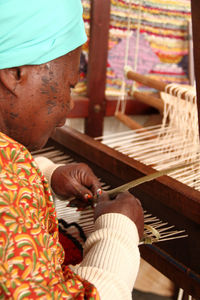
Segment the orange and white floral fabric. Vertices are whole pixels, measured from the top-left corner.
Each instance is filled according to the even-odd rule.
[[[51,193],[46,180],[41,173],[27,149],[2,133],[0,133],[0,299],[99,299],[98,293],[95,287],[72,272],[68,266],[62,265],[64,257],[64,251],[58,240],[58,225],[55,210]]]

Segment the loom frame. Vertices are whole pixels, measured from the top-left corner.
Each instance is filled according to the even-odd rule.
[[[114,116],[117,102],[116,97],[109,97],[105,95],[106,81],[106,69],[108,53],[109,24],[110,20],[110,14],[111,0],[90,0],[91,4],[90,32],[89,55],[87,81],[87,96],[80,96],[74,97],[75,106],[71,113],[67,116],[70,118],[85,118],[85,123],[84,132],[92,137],[101,136],[103,132],[103,124],[105,116]],[[200,83],[198,79],[200,76],[200,35],[199,26],[200,22],[199,19],[200,3],[196,0],[191,0],[192,23],[193,35],[193,39],[194,65],[196,81],[197,97],[200,98]],[[132,101],[128,96],[125,114],[138,114],[147,113],[151,111],[148,105],[136,100]],[[200,114],[200,107],[198,104],[198,114]]]
[[[80,96],[74,97],[74,108],[67,118],[85,118],[85,123],[84,132],[90,136],[94,137],[101,136],[103,132],[103,124],[105,116],[114,116],[117,102],[117,97],[107,96],[105,95],[107,62],[108,52],[108,42],[109,34],[110,14],[111,0],[90,0],[91,5],[90,16],[90,31],[88,67],[87,78],[87,96]],[[150,110],[149,106],[136,100],[132,102],[131,97],[127,97],[126,114],[141,114]]]
[[[110,0],[93,0],[91,3],[90,53],[88,71],[88,86],[87,97],[77,97],[75,100],[75,109],[68,117],[82,117],[86,118],[85,127],[85,133],[93,137],[102,135],[104,117],[113,115],[115,110],[116,101],[109,102],[105,95],[106,68],[108,47],[109,14],[110,12]],[[176,222],[187,220],[192,228],[196,226],[196,231],[199,232],[200,228],[200,193],[186,186],[167,176],[163,176],[152,183],[146,183],[144,188],[140,187],[136,188],[134,192],[140,199],[145,207],[151,207],[155,213],[164,207],[166,211],[171,210],[173,220],[174,214],[177,218]],[[81,156],[89,160],[93,159],[93,163],[101,163],[103,160],[108,171],[116,175],[123,181],[131,180],[150,173],[153,171],[151,167],[146,166],[139,162],[129,158],[103,145],[98,144],[89,137],[85,136],[80,137],[79,133],[73,130],[59,129],[53,139],[77,154],[81,152]],[[181,264],[178,264],[162,247],[151,245],[153,246],[142,246],[140,250],[143,258],[169,278],[176,284],[181,287],[189,294],[198,299],[200,294],[200,276],[193,275],[190,269]],[[197,97],[199,100],[200,94],[200,54],[200,39],[199,20],[200,4],[199,0],[191,0],[192,19],[194,54],[194,63],[196,82]],[[127,114],[141,112],[145,107],[132,106],[134,102],[130,100],[127,106]],[[192,237],[192,241],[197,249],[200,249],[199,245]],[[198,116],[200,113],[200,106],[198,100]],[[199,256],[196,263],[200,265]]]
[[[200,244],[200,192],[199,192],[168,176],[163,176],[153,181],[140,185],[133,190],[134,195],[140,199],[144,209],[171,225],[175,225],[178,230],[185,229],[188,236],[188,238],[174,241],[164,242],[152,245],[148,245],[140,246],[140,251],[143,258],[154,267],[174,282],[176,286],[184,289],[186,293],[198,299],[200,292],[200,258],[199,254]],[[85,162],[92,168],[98,177],[104,176],[105,180],[110,184],[114,184],[112,188],[129,181],[155,172],[154,169],[139,162],[102,144],[94,139],[71,128],[58,128],[52,137],[54,141],[58,143],[68,151],[72,151],[73,155],[75,154],[75,160]]]

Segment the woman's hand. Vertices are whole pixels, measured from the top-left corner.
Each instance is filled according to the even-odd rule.
[[[109,200],[108,195],[104,191],[102,195],[98,199],[98,203],[94,211],[94,218],[96,219],[100,216],[104,214],[111,213],[119,213],[124,215],[131,219],[135,224],[138,230],[139,235],[140,239],[142,238],[144,230],[144,216],[142,207],[140,201],[136,198],[130,193],[129,192],[125,192],[118,194],[114,200]]]
[[[57,195],[68,198],[73,196],[80,200],[80,201],[74,201],[74,206],[76,206],[76,202],[78,207],[80,207],[82,201],[83,206],[87,206],[88,202],[92,201],[93,197],[97,197],[97,196],[101,190],[101,184],[98,179],[93,172],[86,164],[82,163],[72,163],[64,166],[59,166],[53,173],[51,179],[51,186],[53,190]]]

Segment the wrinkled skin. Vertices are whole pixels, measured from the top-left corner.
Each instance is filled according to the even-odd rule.
[[[51,180],[51,186],[56,194],[59,194],[60,196],[67,197],[76,196],[76,198],[85,200],[85,205],[89,201],[87,200],[92,199],[93,195],[97,197],[97,191],[102,187],[98,179],[87,165],[83,163],[72,163],[65,166],[61,166],[56,169],[53,174]]]
[[[0,129],[6,134],[24,145],[30,150],[37,149],[43,147],[55,128],[64,125],[67,116],[72,106],[70,95],[70,88],[77,84],[81,48],[79,48],[66,55],[42,65],[34,66],[22,66],[22,67],[0,70],[1,93],[0,106],[1,112]]]
[[[70,96],[70,89],[77,83],[80,58],[81,48],[77,48],[71,52],[50,62],[36,66],[24,66],[8,69],[0,70],[0,131],[27,147],[30,150],[38,149],[43,147],[56,127],[63,126],[66,120],[67,115],[72,107],[72,102]],[[70,164],[56,169],[52,175],[51,184],[53,189],[58,195],[65,196],[75,196],[79,198],[79,205],[81,200],[83,209],[88,203],[88,195],[97,198],[97,191],[101,186],[98,180],[89,167],[84,164]],[[143,231],[143,212],[140,203],[135,197],[128,193],[122,193],[113,200],[111,202],[103,192],[103,196],[98,197],[98,203],[95,209],[95,218],[107,213],[120,213],[130,218],[137,226],[140,236]]]

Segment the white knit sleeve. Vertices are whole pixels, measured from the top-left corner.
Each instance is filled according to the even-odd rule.
[[[55,169],[64,164],[56,164],[54,163],[50,160],[45,157],[41,157],[43,156],[39,157],[36,157],[35,160],[39,167],[42,173],[46,178],[48,181],[50,187],[51,185],[51,177]]]
[[[135,224],[127,217],[121,214],[112,213],[100,216],[95,223],[95,231],[90,235],[85,244],[84,249],[84,257],[82,262],[78,265],[72,268],[79,276],[94,284],[100,295],[100,300],[108,300],[112,299],[119,300],[131,300],[132,298],[131,294],[138,272],[140,260],[140,256],[138,246],[139,241],[138,232]]]
[[[119,300],[131,300],[132,298],[131,294],[138,272],[140,260],[140,256],[138,246],[139,240],[137,228],[133,222],[127,217],[121,214],[112,213],[103,215],[96,220],[94,232],[89,236],[84,246],[84,258],[80,265],[70,267],[81,277],[87,280],[95,285],[100,295],[100,300],[108,300],[112,299]],[[51,177],[54,171],[59,165],[55,164],[50,160],[44,157],[37,157],[35,159],[40,169],[50,184],[51,181]]]

